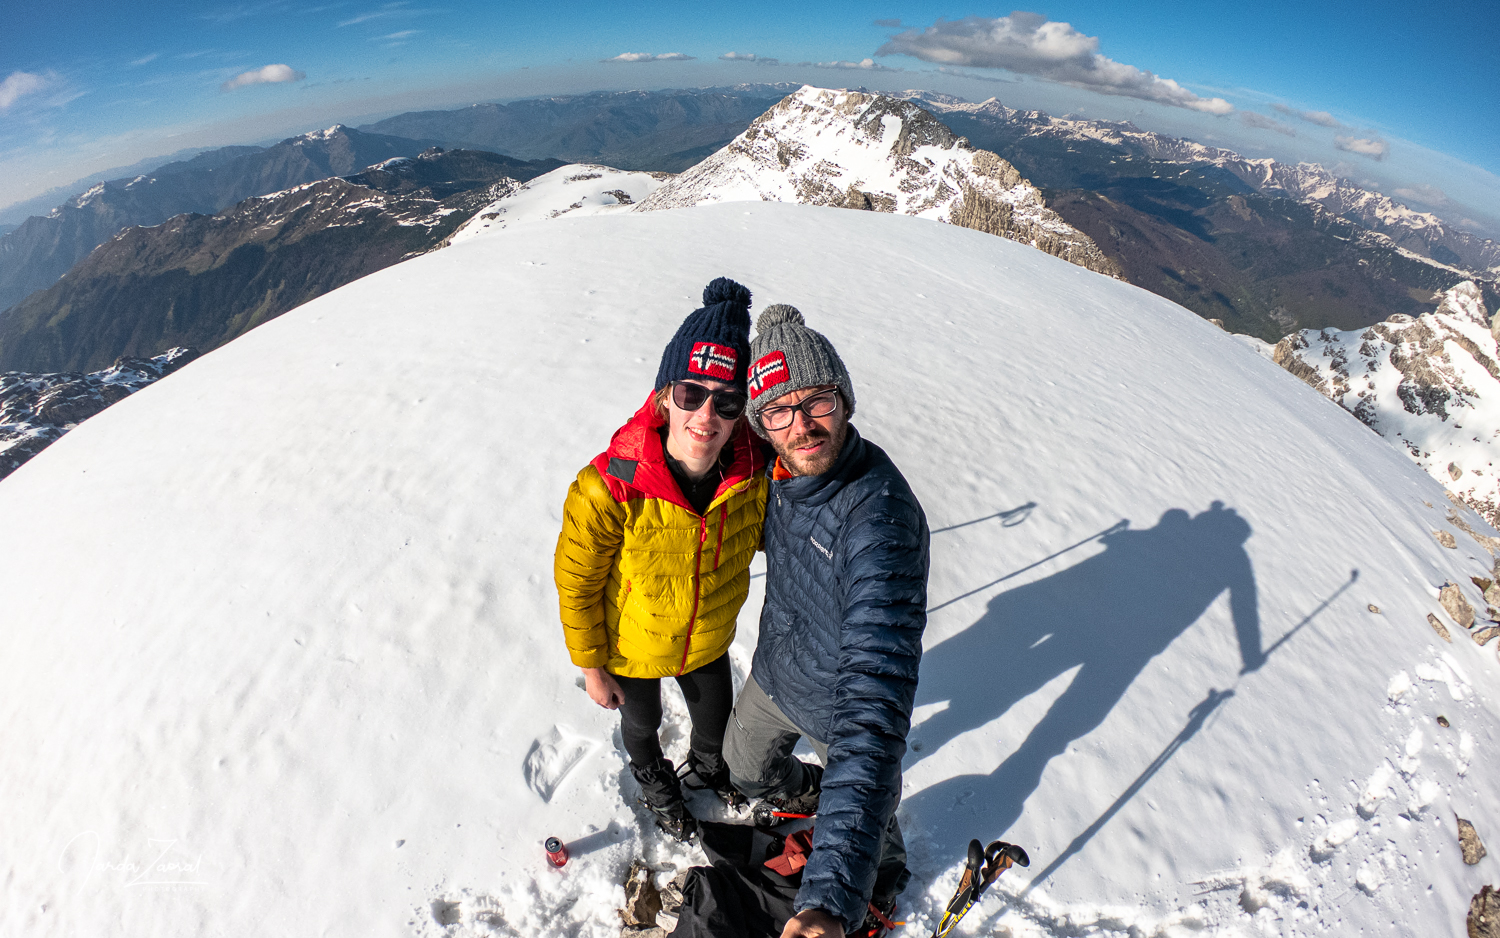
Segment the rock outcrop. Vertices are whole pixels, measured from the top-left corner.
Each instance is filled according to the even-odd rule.
[[[1500,471],[1495,464],[1500,461],[1500,355],[1495,328],[1474,282],[1466,281],[1444,292],[1436,311],[1416,317],[1396,315],[1363,331],[1305,330],[1288,335],[1274,348],[1274,360],[1402,449],[1455,497],[1481,514],[1491,525],[1500,526]]]
[[[178,347],[149,359],[121,357],[109,368],[88,374],[64,373],[33,374],[13,371],[0,373],[0,478],[4,478],[33,456],[78,424],[122,399],[173,372],[198,356],[194,349]]]

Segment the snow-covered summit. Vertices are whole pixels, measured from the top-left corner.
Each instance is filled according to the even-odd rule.
[[[346,134],[347,128],[341,123],[337,123],[325,129],[308,132],[289,139],[288,142],[295,146],[299,146],[309,143],[332,140]]]
[[[1492,318],[1484,307],[1480,289],[1467,280],[1444,292],[1436,311],[1416,317],[1398,315],[1364,330],[1303,330],[1285,337],[1275,348],[1275,360],[1405,452],[1432,477],[1494,525],[1500,522],[1500,405],[1500,352],[1495,333],[1500,317]]]
[[[782,201],[906,214],[969,227],[1026,243],[1089,269],[1117,276],[1117,268],[1090,239],[1046,206],[1039,191],[1020,176],[1013,166],[993,153],[972,148],[927,111],[912,102],[881,95],[804,86],[759,117],[731,143],[667,183],[636,207],[640,212],[717,202]]]
[[[518,223],[628,210],[633,205],[645,199],[672,176],[665,173],[625,171],[594,164],[569,164],[524,183],[508,180],[494,188],[494,199],[448,239],[450,243],[460,243],[489,232],[497,232]]]
[[[777,203],[741,202],[654,213],[612,212],[507,228],[366,276],[267,323],[81,425],[0,484],[0,564],[6,648],[0,660],[1,935],[212,934],[618,938],[622,874],[641,855],[665,876],[702,855],[640,831],[633,786],[616,746],[618,718],[589,702],[563,649],[550,568],[566,486],[650,392],[662,347],[716,275],[748,284],[757,306],[791,302],[836,344],[858,387],[860,431],[891,454],[921,500],[933,532],[928,626],[901,812],[915,878],[901,902],[907,935],[928,934],[955,884],[968,839],[1004,837],[1027,847],[1034,866],[1007,874],[965,920],[968,935],[1219,937],[1461,934],[1469,897],[1495,878],[1500,825],[1500,665],[1438,603],[1444,582],[1485,608],[1469,579],[1492,566],[1480,542],[1449,523],[1442,489],[1408,460],[1264,358],[1171,302],[1011,242],[920,218]],[[1462,861],[1454,816],[1471,820],[1492,851],[1477,867]],[[687,730],[675,685],[666,681],[668,756],[681,757]],[[744,680],[760,602],[752,593],[730,659]],[[574,856],[561,873],[544,865],[543,838],[568,840]]]

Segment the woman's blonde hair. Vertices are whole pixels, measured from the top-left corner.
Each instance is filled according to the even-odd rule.
[[[669,384],[656,391],[652,399],[652,402],[655,414],[659,419],[666,420],[668,416],[668,402],[670,399],[673,387]]]

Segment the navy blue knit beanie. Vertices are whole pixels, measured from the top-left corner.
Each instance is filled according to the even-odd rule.
[[[703,291],[703,306],[688,315],[664,351],[655,384],[657,391],[675,381],[704,377],[730,382],[741,392],[745,392],[749,347],[751,293],[746,287],[728,278],[720,277],[708,284]]]

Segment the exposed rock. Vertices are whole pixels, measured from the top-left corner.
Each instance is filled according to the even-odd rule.
[[[1433,534],[1442,546],[1451,549],[1457,549],[1457,544],[1456,539],[1451,532],[1443,531],[1434,531]]]
[[[1474,827],[1470,821],[1457,817],[1458,835],[1464,862],[1469,865],[1475,865],[1485,856],[1487,852]]]
[[[1119,269],[1092,241],[1047,207],[1040,192],[994,152],[976,149],[917,104],[887,96],[806,86],[765,112],[727,146],[663,186],[638,205],[636,210],[647,211],[714,202],[751,201],[786,201],[921,216],[982,231],[1027,244],[1088,269],[1119,277]]]
[[[73,427],[109,406],[180,368],[198,356],[196,350],[178,347],[150,359],[121,357],[108,369],[88,374],[66,373],[31,374],[13,371],[0,373],[0,479],[5,477]]]
[[[1367,607],[1368,611],[1375,614],[1380,614],[1381,612],[1380,608],[1374,604],[1369,604]]]
[[[1460,589],[1456,584],[1448,583],[1440,591],[1440,603],[1454,621],[1465,629],[1472,628],[1475,618],[1473,609],[1463,595]]]
[[[1451,634],[1444,624],[1432,613],[1428,613],[1426,617],[1428,623],[1438,635],[1446,641],[1451,642]]]
[[[637,859],[631,863],[625,882],[625,904],[619,913],[626,926],[656,926],[656,915],[662,910],[661,896],[655,885],[653,871]]]
[[[1444,291],[1435,310],[1417,317],[1395,315],[1362,331],[1302,330],[1280,340],[1272,359],[1345,409],[1411,457],[1458,500],[1496,527],[1500,522],[1500,402],[1500,350],[1479,286],[1466,280]]]
[[[1500,891],[1489,885],[1484,885],[1479,892],[1473,897],[1466,921],[1467,931],[1467,938],[1500,938]]]
[[[1500,635],[1500,626],[1489,626],[1472,633],[1473,640],[1482,647],[1495,638]]]

